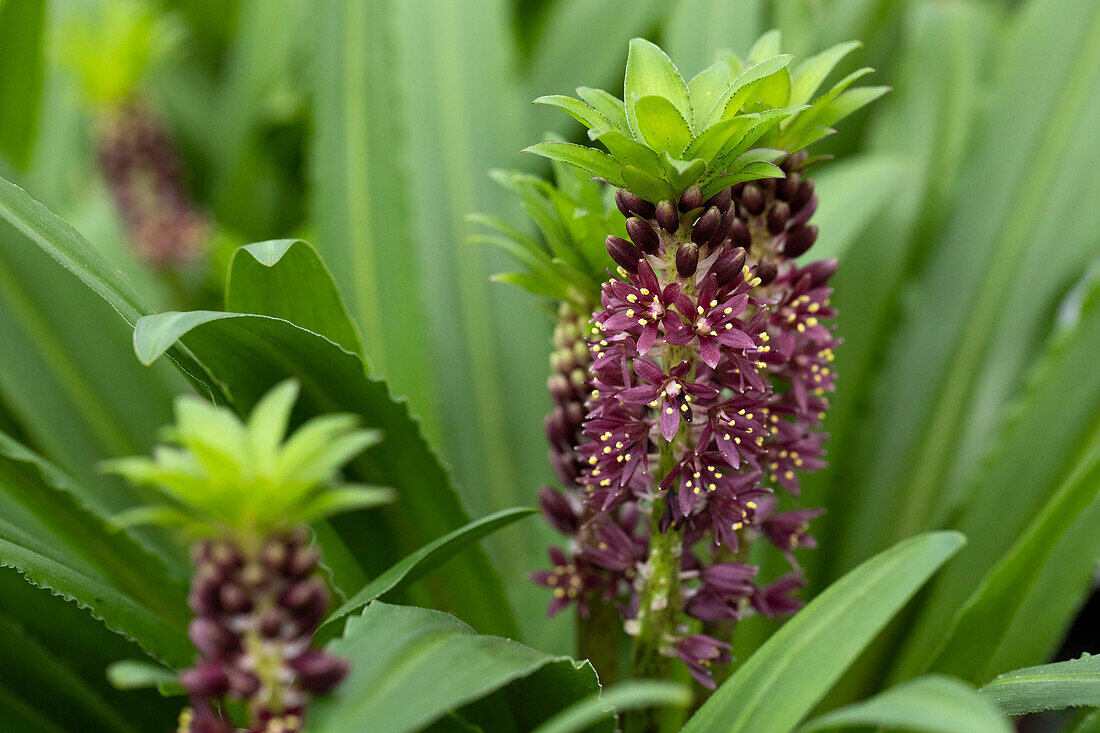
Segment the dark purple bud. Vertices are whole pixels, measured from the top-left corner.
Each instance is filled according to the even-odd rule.
[[[280,538],[272,538],[265,543],[261,551],[261,556],[263,564],[268,568],[276,572],[280,572],[283,568],[288,558],[289,550],[286,543]]]
[[[695,274],[698,265],[699,249],[697,245],[690,242],[681,245],[677,251],[676,256],[676,266],[678,274],[682,277],[687,278]]]
[[[219,697],[228,692],[230,685],[229,677],[221,664],[213,661],[203,661],[194,667],[182,671],[179,676],[180,683],[190,695],[201,697]]]
[[[290,666],[298,675],[298,683],[306,691],[317,694],[327,692],[340,682],[347,674],[349,667],[347,660],[336,657],[320,650],[310,649],[297,658],[290,662]]]
[[[808,202],[814,193],[814,184],[812,179],[806,179],[801,182],[795,195],[790,198],[791,208],[796,210]]]
[[[567,445],[573,437],[573,432],[567,424],[564,412],[560,407],[556,407],[544,419],[544,424],[545,432],[548,442],[553,445],[560,446]]]
[[[643,257],[638,248],[632,243],[614,235],[608,235],[606,242],[607,249],[613,260],[625,270],[630,273],[636,273],[638,268],[638,262]]]
[[[292,555],[287,564],[286,570],[288,577],[295,579],[303,578],[311,574],[318,566],[320,558],[317,550],[313,547],[305,546],[297,549]]]
[[[259,691],[261,684],[259,678],[252,673],[233,668],[230,668],[228,673],[229,687],[234,697],[246,699],[254,695]]]
[[[816,211],[818,204],[818,197],[812,196],[807,202],[794,212],[789,223],[790,228],[806,224]]]
[[[811,263],[801,270],[803,276],[808,274],[811,279],[811,287],[820,287],[826,283],[835,273],[839,264],[837,258],[830,258]]]
[[[671,201],[663,200],[657,204],[655,211],[655,218],[663,229],[669,234],[675,234],[679,227],[679,215],[675,207]]]
[[[804,164],[808,157],[807,151],[800,151],[786,157],[780,164],[781,169],[788,174],[801,168]]]
[[[778,273],[778,268],[773,262],[761,260],[756,266],[754,272],[756,277],[760,278],[760,285],[765,286],[774,281]]]
[[[293,612],[301,611],[310,607],[319,599],[326,604],[328,599],[327,589],[319,578],[312,578],[294,584],[284,592],[279,603],[285,608]]]
[[[583,406],[578,402],[570,402],[566,407],[566,414],[567,422],[573,430],[577,430],[581,428],[585,419],[585,412]]]
[[[796,172],[792,172],[784,179],[777,183],[776,194],[779,199],[786,201],[792,200],[796,195],[799,189],[802,178],[800,174]]]
[[[685,190],[680,199],[679,206],[681,211],[686,212],[698,208],[702,205],[702,190],[698,185],[694,184]]]
[[[745,185],[741,195],[741,203],[743,209],[753,216],[757,216],[763,212],[765,204],[765,199],[761,188],[755,183],[750,183]]]
[[[736,208],[730,205],[726,210],[715,232],[707,244],[708,248],[712,248],[721,244],[729,235],[734,222],[737,221],[736,212]]]
[[[654,255],[658,253],[660,244],[660,240],[659,236],[652,226],[647,220],[637,217],[631,217],[626,222],[626,229],[631,239],[643,253]]]
[[[767,229],[773,234],[777,234],[783,231],[786,226],[788,218],[790,214],[790,206],[784,201],[777,201],[770,210],[767,217]]]
[[[563,375],[559,373],[553,373],[547,379],[547,388],[552,397],[557,401],[564,401],[572,398],[574,391],[571,386],[568,379]]]
[[[699,246],[707,243],[715,233],[721,220],[722,216],[721,212],[715,207],[711,207],[696,221],[692,228],[691,237],[692,241]]]
[[[655,212],[655,208],[653,204],[624,189],[621,189],[616,192],[615,198],[616,204],[622,214],[628,218],[634,215],[637,215],[647,219],[653,217]]]
[[[726,188],[711,197],[705,204],[707,206],[713,206],[717,208],[722,212],[726,212],[729,207],[732,200],[732,192],[730,188]]]
[[[746,250],[740,247],[724,253],[718,257],[712,265],[710,272],[715,275],[719,287],[723,287],[730,283],[742,270],[746,259]]]
[[[245,613],[251,610],[253,606],[252,601],[240,585],[233,583],[228,583],[221,586],[219,593],[219,599],[221,607],[226,613],[233,614]]]
[[[539,493],[539,505],[548,523],[561,533],[568,536],[575,535],[579,527],[580,519],[576,510],[570,503],[563,493],[548,487],[543,487]]]
[[[270,639],[278,637],[281,632],[283,624],[282,614],[277,608],[268,608],[259,617],[257,626],[261,635]]]
[[[196,614],[210,616],[219,612],[219,591],[225,580],[223,572],[211,565],[205,565],[198,573],[192,585],[188,598],[189,605]]]
[[[771,618],[793,614],[801,608],[804,603],[795,595],[806,583],[805,579],[795,573],[788,573],[770,584],[762,588],[757,588],[751,600],[752,605],[762,615]]]
[[[191,705],[194,715],[187,733],[234,733],[234,727],[220,715],[207,700],[199,699],[191,699]]]
[[[738,247],[748,248],[751,243],[751,235],[745,222],[740,218],[736,218],[731,225],[729,235],[734,245]]]
[[[217,657],[237,649],[239,645],[239,638],[229,630],[209,618],[197,617],[191,621],[188,630],[189,637],[196,647],[206,656]]]
[[[816,238],[818,229],[815,225],[809,225],[795,228],[788,231],[784,242],[782,254],[786,257],[792,259],[796,258],[806,252],[813,244]]]

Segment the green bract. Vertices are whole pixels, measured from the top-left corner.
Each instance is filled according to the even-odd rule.
[[[579,99],[558,95],[541,97],[534,101],[561,108],[588,127],[588,137],[608,150],[562,142],[542,142],[525,150],[569,164],[653,203],[665,199],[677,200],[690,185],[700,185],[704,199],[737,182],[784,176],[773,160],[802,149],[832,133],[832,125],[886,92],[886,87],[847,88],[872,69],[863,68],[847,76],[822,95],[813,96],[837,63],[860,44],[854,42],[839,44],[792,67],[793,56],[779,53],[780,35],[774,31],[761,36],[744,62],[730,51],[721,52],[719,60],[686,83],[669,57],[657,46],[641,38],[632,39],[627,62],[623,101],[602,90],[578,87]]]
[[[231,412],[193,397],[181,397],[175,401],[176,424],[165,429],[165,439],[179,446],[157,445],[151,457],[131,457],[104,462],[105,470],[123,475],[135,483],[152,485],[171,500],[171,504],[140,507],[115,517],[118,524],[153,523],[180,525],[197,534],[234,534],[244,537],[263,537],[278,529],[290,527],[344,511],[371,507],[391,500],[389,489],[338,483],[338,468],[380,439],[378,431],[359,429],[354,415],[337,414],[315,417],[284,439],[292,410],[300,389],[296,381],[288,380],[275,387],[257,403],[246,423]]]

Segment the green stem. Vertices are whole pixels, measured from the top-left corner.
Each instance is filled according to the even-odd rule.
[[[622,636],[622,621],[618,609],[612,604],[606,602],[600,595],[590,599],[589,606],[590,612],[587,618],[578,615],[577,636],[578,656],[582,659],[588,659],[597,671],[601,685],[605,687],[620,680],[620,643]]]

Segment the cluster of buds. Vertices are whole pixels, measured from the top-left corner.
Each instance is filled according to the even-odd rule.
[[[188,733],[228,733],[235,730],[219,710],[222,698],[240,701],[249,709],[250,733],[294,733],[302,730],[308,695],[327,692],[343,678],[349,668],[346,661],[311,647],[311,639],[329,604],[329,592],[317,574],[318,553],[310,544],[310,533],[304,528],[272,535],[252,554],[229,540],[207,540],[194,547],[195,570],[189,602],[196,615],[189,628],[190,637],[202,656],[194,667],[181,673],[180,680],[192,699]]]
[[[575,601],[582,609],[596,597],[619,602],[630,632],[641,637],[656,633],[653,646],[661,655],[681,657],[699,682],[713,685],[709,666],[729,660],[729,645],[711,635],[686,633],[686,615],[718,630],[754,612],[772,616],[793,613],[801,604],[791,595],[803,585],[792,550],[815,545],[807,525],[821,510],[776,511],[775,487],[798,494],[798,473],[823,466],[821,423],[834,382],[830,366],[836,340],[824,324],[832,316],[827,281],[836,269],[835,260],[800,266],[792,261],[812,244],[815,229],[806,224],[816,204],[811,182],[802,176],[803,155],[782,162],[789,178],[738,184],[703,200],[698,186],[687,189],[679,201],[648,202],[623,189],[616,194],[631,239],[608,236],[606,245],[619,273],[605,283],[591,347],[593,357],[583,439],[574,448],[583,468],[577,492],[542,492],[542,506],[552,525],[573,539],[570,555],[556,547],[552,552],[553,570],[537,574],[535,580],[553,589],[552,613]],[[741,561],[746,540],[764,536],[786,554],[796,571],[767,585],[757,584],[757,569]],[[672,557],[657,556],[671,534],[678,540]]]
[[[551,463],[558,477],[565,486],[573,486],[580,477],[583,467],[575,451],[581,435],[586,412],[584,404],[588,390],[588,371],[592,361],[586,334],[588,320],[567,303],[561,303],[553,336],[554,349],[550,357],[551,373],[546,383],[553,402],[552,410],[545,419],[545,429],[550,448],[549,454]]]
[[[163,124],[147,107],[138,103],[127,103],[104,117],[98,129],[96,142],[99,165],[132,240],[145,260],[159,267],[176,266],[193,260],[201,255],[208,226],[205,219],[197,210],[187,190],[177,152]]]

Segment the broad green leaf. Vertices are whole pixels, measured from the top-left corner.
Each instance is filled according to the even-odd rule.
[[[265,316],[201,311],[188,313],[166,313],[141,319],[135,331],[135,350],[142,361],[149,364],[180,339],[227,388],[238,411],[245,414],[273,386],[293,376],[301,385],[298,419],[331,412],[357,414],[363,427],[379,428],[385,436],[385,444],[369,450],[345,471],[353,481],[395,488],[397,503],[380,509],[334,518],[333,524],[370,574],[380,573],[404,555],[469,522],[450,482],[450,477],[428,445],[405,403],[393,400],[384,381],[365,375],[362,360],[318,335],[282,320]],[[455,559],[449,567],[446,585],[433,586],[431,601],[457,613],[481,630],[514,635],[514,621],[494,570],[479,550]]]
[[[532,103],[546,105],[555,107],[564,111],[590,129],[600,130],[613,128],[610,120],[597,110],[582,101],[562,95],[550,95],[536,98]]]
[[[1087,654],[1078,659],[1021,669],[999,675],[979,690],[982,696],[1008,715],[1019,715],[1046,710],[1063,709],[1069,707],[1100,707],[1100,657]]]
[[[757,114],[741,115],[730,119],[722,120],[708,127],[694,139],[684,152],[685,157],[692,158],[701,158],[709,161],[715,159],[723,149],[736,145],[743,137],[750,127],[754,125],[760,118]]]
[[[622,170],[622,177],[628,188],[637,195],[649,201],[660,201],[664,199],[671,199],[673,195],[673,189],[668,181],[633,165],[626,165]]]
[[[5,662],[0,673],[0,687],[19,697],[63,729],[87,731],[91,733],[136,733],[136,729],[127,721],[127,716],[110,705],[91,684],[81,678],[64,660],[53,653],[16,621],[4,615],[0,617],[0,648]],[[6,727],[13,724],[6,718],[0,718]],[[14,731],[22,728],[8,728]]]
[[[1100,343],[1100,279],[1095,276],[1081,286],[1075,303],[1063,308],[1065,322],[1050,340],[992,447],[974,478],[972,503],[954,524],[970,538],[966,563],[949,566],[931,585],[920,615],[908,634],[898,665],[900,674],[911,673],[928,660],[949,627],[955,613],[985,576],[1013,545],[1066,477],[1086,460],[1100,435],[1100,381],[1080,377],[1091,372]],[[1100,551],[1100,540],[1092,530],[1100,504],[1094,502],[1072,525],[1042,569],[1003,646],[1004,660],[994,662],[994,672],[1049,658],[1081,601],[1094,571],[1094,559]],[[1018,461],[1020,455],[1028,455],[1030,460]],[[992,513],[998,521],[988,521]]]
[[[421,274],[412,224],[413,209],[403,153],[409,143],[399,104],[395,102],[399,81],[391,67],[395,52],[394,39],[388,30],[394,22],[394,2],[386,0],[372,3],[333,3],[319,8],[316,26],[316,137],[312,146],[312,207],[318,247],[335,274],[355,319],[363,326],[364,351],[372,367],[391,381],[396,394],[408,395],[417,413],[424,419],[429,433],[440,434],[422,301]],[[303,322],[298,324],[324,335],[332,336]]]
[[[544,142],[530,146],[524,150],[550,159],[576,166],[586,171],[595,177],[603,179],[616,186],[622,186],[620,167],[611,156],[597,149],[569,143],[551,142]]]
[[[970,686],[956,679],[933,675],[916,679],[891,688],[868,700],[832,711],[811,721],[800,729],[798,733],[815,733],[819,731],[870,725],[879,729],[902,730],[918,733],[1009,733],[1012,729],[992,705],[987,702]]]
[[[131,597],[164,619],[180,627],[185,626],[190,616],[186,603],[186,591],[179,579],[174,577],[166,565],[125,534],[117,532],[105,519],[94,514],[80,502],[81,491],[70,478],[4,434],[0,432],[0,506],[5,524],[18,524],[23,543],[33,542],[32,549],[54,560],[101,579],[119,591]],[[15,541],[1,527],[0,536]]]
[[[589,729],[590,725],[610,717],[614,714],[636,709],[655,707],[687,707],[692,701],[691,689],[676,682],[649,680],[632,680],[620,683],[567,708],[536,729],[532,733],[578,733]]]
[[[799,105],[809,102],[818,89],[839,62],[850,53],[862,45],[858,40],[845,43],[838,44],[798,64],[792,72],[794,83],[791,91],[789,105]]]
[[[1036,515],[1023,534],[975,589],[963,607],[959,610],[932,666],[932,670],[954,675],[976,683],[986,681],[996,653],[1004,642],[1006,634],[1049,556],[1067,529],[1077,517],[1100,493],[1100,444],[1093,443],[1088,464],[1074,468],[1073,473]]]
[[[412,553],[371,581],[331,615],[318,630],[317,637],[323,641],[339,634],[345,618],[359,611],[366,605],[392,591],[419,579],[466,548],[498,530],[523,518],[537,513],[536,509],[511,509],[501,511],[471,523],[451,533]]]
[[[692,131],[688,122],[668,98],[652,95],[647,95],[635,99],[635,123],[642,137],[651,148],[660,153],[666,152],[677,158],[692,140]]]
[[[231,260],[227,282],[225,302],[227,310],[282,318],[321,335],[351,352],[363,353],[358,331],[347,310],[330,272],[311,245],[301,240],[273,240],[244,246],[235,251]]]
[[[35,141],[42,89],[45,36],[46,4],[38,2],[21,2],[17,0],[0,0],[0,153],[19,166],[26,166]]]
[[[86,609],[110,629],[136,642],[152,656],[166,664],[177,668],[187,665],[192,659],[194,651],[183,627],[166,621],[105,582],[73,569],[16,543],[0,538],[0,566],[16,569],[32,585],[48,589],[55,594]]]
[[[578,95],[588,104],[613,123],[615,129],[625,133],[629,131],[626,119],[624,102],[605,90],[582,86],[577,88]]]
[[[630,40],[624,84],[624,99],[629,127],[637,140],[643,136],[638,123],[635,106],[638,99],[651,95],[665,97],[680,113],[690,128],[694,123],[694,114],[687,85],[673,63],[659,47],[641,37]]]
[[[661,159],[658,154],[645,145],[630,138],[618,130],[608,130],[595,135],[592,139],[604,145],[617,161],[635,166],[644,170],[658,169],[661,164]]]
[[[375,600],[362,614],[349,620],[346,636],[327,645],[330,651],[351,661],[351,673],[331,695],[312,704],[310,729],[318,733],[338,733],[367,729],[381,733],[402,733],[421,729],[457,709],[463,719],[474,719],[462,713],[463,707],[512,684],[541,673],[540,690],[528,690],[530,705],[515,705],[512,716],[530,715],[526,707],[549,708],[565,706],[598,690],[594,670],[587,664],[550,656],[508,640],[475,634],[472,629],[454,617],[437,611],[389,605]],[[526,730],[543,720],[526,720]]]
[[[708,699],[682,730],[686,733],[729,731],[733,733],[787,733],[804,718],[861,652],[938,568],[966,542],[962,535],[955,532],[933,532],[908,539],[869,560],[836,581],[785,624]]]
[[[767,59],[747,69],[731,83],[719,98],[710,112],[703,127],[705,129],[721,120],[734,117],[740,109],[745,100],[749,98],[768,77],[783,72],[793,59],[792,55],[779,55]]]
[[[719,61],[700,72],[688,82],[693,108],[697,110],[695,133],[703,132],[701,127],[717,100],[730,85],[729,68],[725,62]]]

